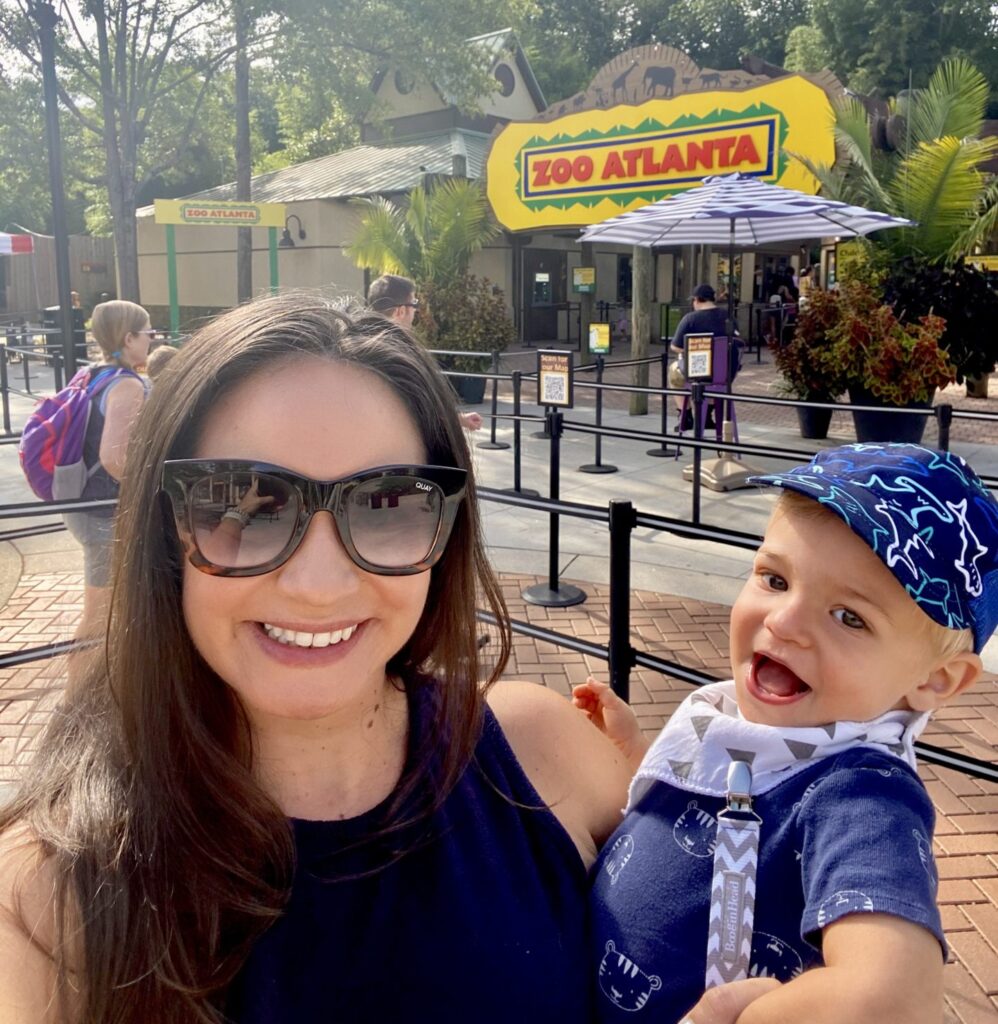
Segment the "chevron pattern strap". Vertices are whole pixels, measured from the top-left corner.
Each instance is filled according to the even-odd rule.
[[[754,916],[760,821],[754,814],[750,817],[735,816],[726,810],[718,815],[707,951],[705,986],[709,988],[748,977]]]

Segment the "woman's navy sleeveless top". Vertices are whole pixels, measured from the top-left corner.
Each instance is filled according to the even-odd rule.
[[[386,867],[359,878],[329,880],[330,876],[367,871],[380,855],[359,850],[327,859],[366,833],[379,808],[344,822],[293,821],[299,863],[287,912],[259,940],[231,991],[227,1014],[239,1024],[311,1024],[392,1024],[409,1021],[443,1024],[546,1024],[589,1021],[591,1004],[586,951],[587,875],[573,842],[527,780],[491,711],[487,711],[475,758],[432,821],[429,838]],[[421,717],[413,700],[413,728]]]

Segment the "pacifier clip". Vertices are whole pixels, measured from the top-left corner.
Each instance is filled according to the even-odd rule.
[[[755,907],[760,818],[751,808],[752,771],[748,761],[733,760],[727,771],[727,805],[717,816],[717,824],[706,961],[705,987],[709,988],[748,977]]]

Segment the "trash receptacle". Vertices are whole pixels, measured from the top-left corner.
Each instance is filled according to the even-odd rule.
[[[61,307],[57,305],[48,307],[43,310],[42,327],[54,332],[45,334],[45,347],[46,355],[51,355],[55,350],[62,356],[64,352],[61,328]],[[77,366],[85,365],[88,361],[84,317],[82,309],[73,308],[71,312],[73,329],[74,349]]]

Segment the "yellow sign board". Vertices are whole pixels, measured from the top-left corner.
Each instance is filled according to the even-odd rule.
[[[154,204],[156,224],[249,227],[285,227],[285,203],[260,203],[155,199]]]
[[[974,255],[966,258],[965,260],[982,271],[998,271],[998,255]]]
[[[698,184],[705,176],[736,171],[813,194],[819,184],[790,153],[806,156],[816,163],[834,163],[833,110],[824,90],[795,74],[748,90],[685,94],[671,99],[653,99],[639,105],[582,111],[546,123],[526,122],[508,124],[494,140],[487,162],[488,195],[497,219],[509,230],[593,224]]]
[[[573,267],[573,291],[580,293],[594,293],[596,282],[596,267]]]
[[[593,354],[609,354],[611,350],[611,345],[610,324],[602,322],[594,322],[589,325],[589,351]]]

